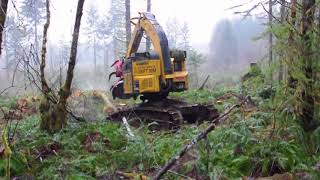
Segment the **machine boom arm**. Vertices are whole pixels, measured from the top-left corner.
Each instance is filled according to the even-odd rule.
[[[140,13],[140,18],[139,18],[132,35],[131,40],[129,44],[126,56],[126,59],[130,57],[132,53],[136,53],[139,47],[143,34],[144,31],[149,38],[150,38],[156,52],[159,55],[162,69],[162,74],[170,74],[172,73],[172,69],[170,59],[170,51],[168,45],[168,41],[164,31],[155,18],[154,14],[148,13]]]

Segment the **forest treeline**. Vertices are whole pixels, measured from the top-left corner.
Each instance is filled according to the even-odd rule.
[[[264,38],[262,40],[252,41],[254,38],[258,38],[264,30],[263,21],[251,16],[243,20],[241,17],[229,20],[221,20],[212,31],[212,38],[209,44],[203,44],[193,47],[190,39],[192,27],[190,27],[188,22],[179,20],[173,16],[162,25],[165,30],[171,48],[177,48],[188,51],[188,66],[189,70],[192,75],[190,80],[194,86],[198,86],[197,79],[202,78],[211,72],[205,67],[217,65],[235,67],[228,71],[231,74],[236,74],[231,71],[239,73],[248,67],[249,62],[262,58],[265,52],[263,50],[266,45]],[[107,83],[102,84],[95,81],[96,76],[98,73],[99,82],[103,81],[109,72],[109,67],[115,59],[121,58],[125,53],[127,39],[131,36],[127,35],[127,29],[132,26],[127,26],[124,18],[127,14],[125,1],[114,0],[110,2],[110,10],[102,13],[98,9],[97,5],[91,4],[85,9],[84,16],[78,49],[78,63],[74,85],[81,89],[105,89],[109,87]],[[45,0],[34,1],[30,0],[23,0],[25,1],[9,2],[9,9],[6,19],[4,35],[2,62],[4,69],[0,71],[2,74],[1,78],[5,83],[1,86],[9,86],[12,78],[13,73],[17,64],[19,69],[16,81],[21,89],[30,87],[22,83],[28,79],[24,73],[26,59],[30,59],[30,51],[34,54],[40,56],[43,26],[46,17]],[[67,65],[70,48],[70,38],[71,34],[67,33],[60,39],[51,40],[49,37],[47,47],[47,66],[46,70],[53,86],[57,87],[61,85],[64,77]],[[145,37],[139,51],[145,50],[147,45]],[[49,35],[54,33],[54,27],[51,28],[53,32],[49,31]],[[132,18],[139,15],[130,13]],[[219,72],[220,68],[216,68],[214,72]],[[226,51],[223,48],[228,47]],[[20,62],[19,59],[25,59]],[[233,61],[229,61],[230,57]]]

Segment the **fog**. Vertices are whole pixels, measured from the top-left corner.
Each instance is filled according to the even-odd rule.
[[[234,14],[235,11],[243,11],[254,5],[255,1],[222,1],[202,0],[198,1],[168,0],[153,0],[151,10],[165,30],[168,36],[173,33],[168,22],[174,19],[181,29],[184,24],[188,29],[188,46],[201,54],[203,60],[196,70],[188,62],[191,84],[195,89],[198,84],[192,83],[197,79],[204,79],[207,75],[211,75],[209,86],[211,88],[224,81],[237,81],[239,74],[243,73],[251,62],[257,62],[264,57],[267,48],[263,37],[259,40],[253,40],[261,35],[265,30],[264,21],[253,15],[263,12],[259,8],[246,18]],[[112,43],[114,39],[114,31],[110,33],[112,24],[112,5],[111,1],[87,0],[82,21],[74,83],[73,88],[78,89],[96,89],[107,90],[111,86],[107,81],[107,75],[111,72],[110,63],[124,55],[125,48],[122,42]],[[30,49],[38,49],[38,54],[40,53],[44,20],[44,11],[40,12],[39,21],[37,25],[37,42],[34,38],[34,27],[30,20],[24,17],[22,6],[24,0],[17,0],[9,5],[9,20],[7,20],[5,34],[7,42],[4,46],[4,53],[1,57],[0,65],[1,69],[1,90],[13,84],[20,93],[37,90],[29,85],[30,78],[26,77],[25,67],[22,62],[26,56],[30,56]],[[75,15],[77,0],[64,1],[58,0],[51,0],[51,24],[49,30],[49,38],[46,70],[52,86],[58,88],[63,82],[70,51],[71,38]],[[134,17],[146,10],[146,0],[131,1],[131,16]],[[94,15],[89,11],[95,11],[97,28],[90,25],[90,20]],[[245,4],[235,9],[229,8],[239,4]],[[180,46],[174,47],[168,38],[172,48],[185,48]],[[36,60],[33,65],[38,69]],[[93,45],[93,37],[95,37],[95,45]]]

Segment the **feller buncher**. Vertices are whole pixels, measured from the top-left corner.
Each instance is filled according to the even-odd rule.
[[[139,95],[143,102],[137,106],[124,108],[109,116],[113,119],[118,119],[124,116],[127,117],[133,114],[140,119],[150,122],[154,122],[171,127],[175,127],[181,124],[185,121],[190,122],[197,122],[205,120],[210,120],[218,116],[217,110],[212,105],[192,104],[167,98],[168,94],[172,92],[184,91],[188,89],[188,73],[186,69],[186,60],[187,56],[186,51],[176,50],[169,50],[168,41],[165,33],[163,29],[156,20],[154,15],[150,13],[139,13],[140,17],[133,18],[131,22],[135,25],[127,51],[124,59],[116,60],[111,67],[115,67],[115,71],[109,75],[109,81],[114,74],[119,79],[111,88],[113,98],[125,99],[132,98],[136,99]],[[153,46],[153,50],[148,52],[138,52],[139,46],[144,33],[150,39]]]

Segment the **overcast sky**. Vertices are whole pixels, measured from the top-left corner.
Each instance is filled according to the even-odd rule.
[[[176,18],[182,22],[187,22],[189,26],[191,37],[191,45],[207,44],[210,40],[214,26],[220,20],[226,18],[235,18],[232,10],[226,10],[230,7],[244,3],[248,5],[241,9],[247,9],[260,0],[151,0],[152,6],[151,11],[155,14],[157,19],[164,28],[169,18]],[[51,0],[51,26],[49,29],[49,38],[52,42],[67,41],[71,38],[74,22],[77,3],[78,0]],[[85,32],[82,30],[85,25],[87,12],[90,6],[96,5],[100,15],[108,14],[111,4],[111,0],[85,0],[84,13],[82,21],[82,27],[81,32]],[[131,0],[131,16],[133,17],[138,16],[138,12],[146,11],[146,0]],[[80,41],[85,40],[84,34],[81,34]],[[14,0],[19,7],[19,3],[23,0]],[[11,6],[11,11],[15,13],[15,10]]]
[[[162,26],[165,27],[167,19],[175,17],[181,21],[186,21],[189,25],[191,36],[191,43],[194,44],[207,43],[209,42],[214,25],[220,20],[224,18],[233,18],[232,11],[226,9],[230,7],[246,1],[246,0],[150,0],[152,1],[152,11]],[[77,0],[51,0],[52,21],[50,33],[50,39],[57,42],[60,40],[64,40],[69,38],[72,31],[74,20]],[[110,0],[86,0],[85,5],[85,9],[82,24],[84,26],[85,21],[88,8],[93,4],[97,6],[100,14],[107,14],[110,8]],[[146,0],[131,0],[131,16],[137,16],[139,12],[146,10]],[[253,0],[247,0],[248,1],[255,1]]]

